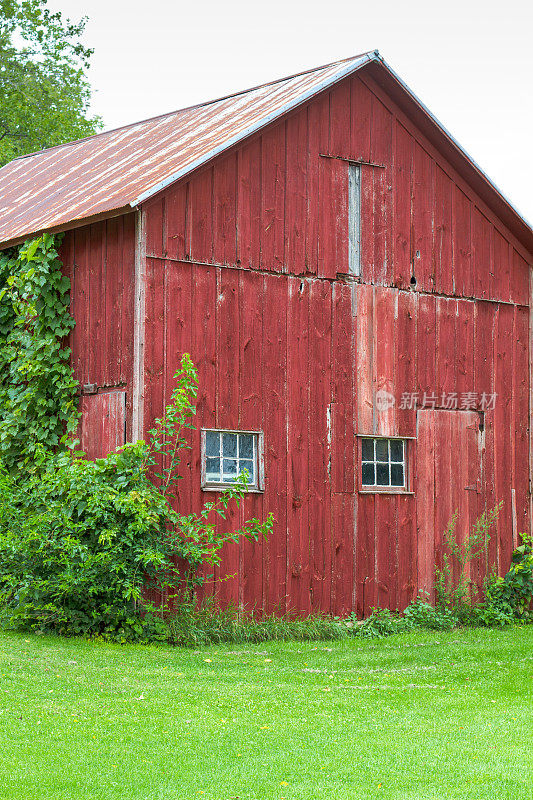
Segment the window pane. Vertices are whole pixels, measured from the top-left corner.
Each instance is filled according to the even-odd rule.
[[[220,458],[206,458],[206,480],[211,481],[220,481]]]
[[[218,432],[210,431],[206,431],[206,456],[219,456],[220,452],[220,435]]]
[[[374,461],[374,439],[362,439],[362,461]]]
[[[385,462],[389,460],[388,451],[388,440],[384,439],[376,439],[376,460]]]
[[[390,447],[391,461],[396,462],[403,462],[403,442],[399,440],[390,440]]]
[[[237,476],[237,459],[223,459],[223,465],[224,481],[228,480],[233,481]]]
[[[373,463],[363,463],[362,468],[362,485],[375,485],[375,469]]]
[[[377,479],[376,482],[377,485],[389,485],[389,464],[382,464],[378,463],[376,466]]]
[[[404,473],[403,464],[392,463],[391,466],[391,486],[404,486]]]
[[[225,433],[222,435],[223,445],[223,454],[224,458],[233,458],[237,456],[237,435],[232,433]]]
[[[248,470],[249,481],[253,483],[255,481],[253,460],[249,459],[239,459],[239,470],[241,474],[244,469]]]
[[[253,459],[253,434],[239,434],[239,459]]]

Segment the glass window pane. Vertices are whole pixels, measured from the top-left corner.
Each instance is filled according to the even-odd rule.
[[[206,431],[206,456],[219,456],[220,452],[220,433],[213,431]]]
[[[220,481],[220,458],[206,458],[206,481]]]
[[[404,486],[404,471],[403,464],[393,463],[391,466],[391,486]]]
[[[373,463],[363,463],[362,468],[362,485],[375,485],[375,469]]]
[[[253,459],[253,434],[239,434],[239,459]]]
[[[253,460],[249,459],[239,459],[239,471],[242,472],[245,468],[248,472],[250,482],[254,482],[255,478],[254,473],[254,464]]]
[[[237,435],[232,433],[225,433],[222,435],[223,445],[223,454],[224,458],[235,458],[237,455]]]
[[[385,462],[389,460],[388,449],[388,440],[384,439],[376,439],[376,460]]]
[[[223,459],[223,466],[224,480],[234,480],[237,476],[237,459]]]
[[[376,482],[377,485],[389,485],[389,464],[382,464],[378,463],[376,466],[377,479]]]
[[[390,440],[390,449],[391,461],[396,462],[403,462],[403,441],[397,440]]]
[[[374,461],[374,439],[362,439],[362,461]]]

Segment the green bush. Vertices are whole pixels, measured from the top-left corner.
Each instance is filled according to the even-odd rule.
[[[152,605],[143,601],[143,587],[159,581],[179,580],[167,539],[164,535],[167,512],[166,502],[140,467],[145,444],[128,445],[120,452],[94,462],[75,455],[47,453],[44,469],[21,481],[4,471],[0,475],[0,601],[8,611],[10,625],[73,634],[98,634],[131,640],[153,634],[157,624],[151,617]]]
[[[218,496],[217,503],[207,503],[198,514],[180,514],[172,507],[172,490],[178,479],[179,451],[184,446],[183,427],[192,427],[197,375],[187,353],[177,374],[171,403],[151,433],[150,442],[126,445],[118,452],[92,462],[73,450],[54,454],[41,446],[36,448],[31,470],[17,474],[0,468],[0,604],[4,606],[8,622],[13,627],[56,631],[65,634],[98,635],[125,641],[169,638],[163,618],[167,609],[162,601],[156,605],[147,598],[160,596],[172,588],[174,604],[200,583],[198,568],[202,563],[217,564],[223,544],[243,537],[253,541],[268,534],[274,524],[271,514],[263,524],[253,518],[236,531],[221,533],[209,518],[216,514],[223,517],[230,502],[239,503],[246,491],[246,475]],[[157,472],[158,458],[163,467]],[[159,485],[153,482],[154,471]]]
[[[531,614],[530,607],[533,594],[533,555],[532,540],[522,533],[523,543],[513,551],[511,566],[506,575],[502,578],[496,576],[488,582],[486,590],[486,599],[483,605],[487,614],[501,615],[501,618],[520,619],[528,618]]]

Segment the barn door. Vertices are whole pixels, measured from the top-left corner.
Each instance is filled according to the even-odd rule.
[[[92,459],[104,457],[125,443],[126,395],[125,391],[109,391],[96,394],[82,396],[80,405],[81,417],[78,435],[81,450],[85,452],[88,458]]]
[[[434,575],[435,565],[441,565],[443,552],[443,534],[456,509],[458,513],[456,528],[459,541],[463,541],[481,511],[480,507],[483,450],[481,439],[479,414],[473,411],[421,409],[417,413],[417,460],[416,491],[419,591],[426,591],[434,600]]]

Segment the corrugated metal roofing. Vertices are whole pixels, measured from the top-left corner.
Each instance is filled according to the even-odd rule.
[[[211,102],[171,113],[16,159],[0,169],[0,244],[37,232],[137,204],[158,189],[187,173],[220,152],[376,57],[376,53],[368,53]]]
[[[60,229],[90,218],[110,215],[136,206],[166,186],[182,177],[223,151],[362,67],[396,99],[430,137],[435,137],[449,159],[531,252],[533,252],[533,233],[531,227],[473,160],[385,62],[376,50],[206,103],[174,112],[16,159],[0,169],[0,247],[46,229]]]

